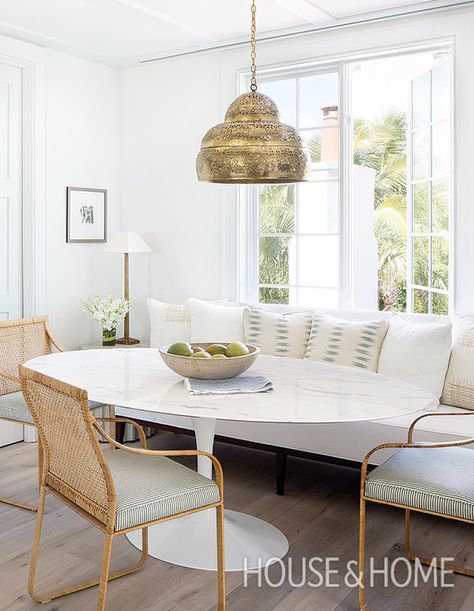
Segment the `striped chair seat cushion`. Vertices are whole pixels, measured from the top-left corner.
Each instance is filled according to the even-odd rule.
[[[407,448],[399,451],[368,475],[365,486],[365,496],[369,498],[469,520],[474,520],[474,451],[466,448],[450,447],[452,448]]]
[[[117,499],[115,531],[121,530],[221,501],[219,490],[215,482],[166,457],[138,455],[120,449],[103,452],[111,471],[115,486]]]
[[[24,400],[22,392],[9,393],[4,395],[0,395],[0,419],[11,420],[26,424],[33,424],[33,420]],[[96,402],[90,401],[89,404],[91,410],[101,407],[103,407],[103,404]]]

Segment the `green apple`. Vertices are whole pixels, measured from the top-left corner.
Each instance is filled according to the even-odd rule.
[[[217,353],[219,354],[211,354],[212,358],[225,358],[223,359],[227,358],[225,354],[221,354]]]
[[[209,359],[207,358],[212,358],[210,354],[208,352],[204,351],[202,351],[194,353],[194,358],[204,358]]]
[[[240,342],[233,342],[228,345],[226,351],[226,357],[236,357],[243,356],[249,354],[249,349],[244,343]]]
[[[168,348],[167,352],[170,354],[180,356],[192,356],[194,353],[192,348],[190,344],[186,342],[178,342],[173,344]]]
[[[207,348],[207,352],[212,355],[216,355],[218,354],[225,355],[226,353],[226,348],[227,347],[222,344],[212,344]]]

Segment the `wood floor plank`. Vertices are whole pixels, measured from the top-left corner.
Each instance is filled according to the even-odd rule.
[[[357,611],[357,591],[343,580],[345,565],[357,558],[359,474],[357,470],[293,458],[289,462],[286,495],[278,498],[274,491],[274,456],[266,452],[217,443],[215,453],[224,465],[227,507],[245,512],[271,522],[285,533],[290,543],[290,553],[284,560],[268,569],[268,577],[274,585],[281,577],[283,569],[294,580],[290,583],[287,577],[277,588],[259,580],[258,575],[250,575],[246,584],[242,573],[227,573],[228,609],[234,611]],[[108,609],[115,611],[216,611],[215,573],[182,568],[151,558],[143,570],[109,584]],[[46,509],[39,570],[39,587],[54,587],[98,575],[102,542],[101,534],[54,498],[49,496]],[[86,611],[95,609],[97,588],[90,589],[40,606],[26,595],[26,583],[36,515],[0,504],[0,611]],[[471,611],[474,607],[474,578],[454,576],[454,588],[433,587],[431,583],[403,588],[385,587],[378,581],[366,592],[371,609],[389,611]],[[415,514],[413,521],[413,546],[426,554],[441,553],[454,556],[457,562],[474,566],[474,529],[468,525]],[[37,499],[36,469],[36,446],[32,444],[17,444],[0,449],[0,493],[33,502]],[[368,512],[367,553],[379,567],[386,557],[391,561],[403,556],[402,548],[404,517],[401,510],[371,504]],[[315,576],[304,569],[310,559],[335,557],[342,574],[332,577],[338,587],[314,587]],[[138,553],[123,536],[114,541],[113,567],[124,566],[136,561]],[[160,432],[151,442],[153,447],[174,448],[191,448],[195,444],[191,437]],[[192,459],[182,461],[191,467],[196,463]]]

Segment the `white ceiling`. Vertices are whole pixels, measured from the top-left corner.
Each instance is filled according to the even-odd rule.
[[[250,0],[144,0],[0,0],[0,33],[112,64],[120,65],[248,40]],[[270,35],[289,33],[413,11],[466,3],[460,0],[257,0],[257,30],[260,38]]]

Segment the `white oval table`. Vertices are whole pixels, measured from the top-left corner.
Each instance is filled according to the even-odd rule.
[[[191,417],[195,431],[197,449],[212,453],[217,420],[280,423],[342,423],[378,420],[413,413],[426,407],[431,400],[427,392],[405,382],[370,372],[313,361],[261,355],[247,374],[265,375],[272,381],[274,390],[268,393],[192,396],[186,391],[182,378],[171,371],[164,365],[156,349],[110,350],[64,352],[35,358],[25,364],[32,369],[87,390],[91,400],[128,408],[142,412],[151,412]],[[193,568],[215,570],[215,525],[214,512],[206,511],[150,527],[150,555],[171,563]],[[288,550],[288,542],[285,536],[272,525],[247,514],[225,510],[225,554],[226,570],[239,570],[255,568],[285,556]],[[207,477],[212,477],[212,464],[206,457],[198,457],[198,472]],[[136,547],[140,547],[140,532],[126,535]]]

